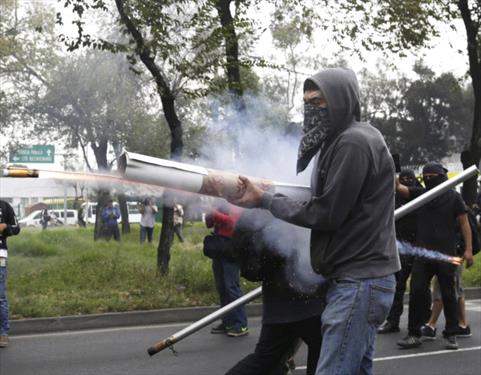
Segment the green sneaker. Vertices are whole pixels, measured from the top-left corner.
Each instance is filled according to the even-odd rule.
[[[228,336],[233,337],[238,337],[243,336],[248,334],[248,332],[249,332],[247,327],[243,327],[239,328],[232,328],[228,329],[227,334]]]

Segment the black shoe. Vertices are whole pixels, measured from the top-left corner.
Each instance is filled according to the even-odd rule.
[[[436,332],[437,332],[436,328],[432,328],[432,327],[426,324],[420,328],[421,334],[421,336],[423,340],[435,340],[436,338]]]
[[[220,323],[220,324],[216,326],[211,328],[211,334],[226,334],[228,331],[228,327],[227,327],[222,323]]]
[[[456,337],[458,338],[462,338],[471,337],[472,335],[469,324],[464,328],[459,326],[456,333]]]
[[[397,344],[399,346],[406,349],[413,348],[421,346],[422,343],[419,337],[409,335],[404,338],[398,341]]]
[[[391,333],[400,332],[400,330],[399,326],[392,323],[388,321],[386,321],[378,328],[377,332],[378,334],[382,334]]]
[[[455,350],[459,349],[458,348],[458,344],[456,338],[457,337],[453,335],[451,336],[447,336],[445,337],[446,345],[446,349]]]
[[[238,337],[243,336],[248,334],[248,328],[246,327],[241,327],[239,328],[232,328],[228,329],[227,334],[228,336],[233,337]]]

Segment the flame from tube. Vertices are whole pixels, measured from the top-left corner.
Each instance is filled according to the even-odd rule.
[[[460,257],[447,255],[440,252],[419,247],[413,245],[407,242],[397,240],[397,247],[400,255],[407,255],[421,258],[450,263],[458,266],[462,264],[464,258]]]

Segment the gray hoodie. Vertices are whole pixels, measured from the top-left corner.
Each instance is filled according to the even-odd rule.
[[[393,162],[381,133],[369,124],[360,122],[360,97],[356,75],[349,69],[335,68],[322,71],[310,78],[322,91],[327,101],[330,120],[333,130],[321,155],[316,156],[311,179],[311,199],[302,203],[281,195],[264,194],[262,205],[271,211],[273,215],[290,223],[311,229],[311,237],[310,250],[313,269],[327,278],[365,278],[380,277],[394,273],[401,268],[395,242],[394,211],[395,172]]]

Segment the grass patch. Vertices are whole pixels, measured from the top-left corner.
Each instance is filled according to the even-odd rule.
[[[474,265],[468,269],[465,268],[463,271],[463,278],[464,286],[467,287],[481,287],[481,255],[478,254],[474,256]]]
[[[143,310],[218,304],[218,296],[215,289],[210,260],[202,254],[202,239],[209,232],[201,222],[186,226],[184,232],[186,240],[183,244],[175,238],[171,253],[170,272],[166,277],[158,276],[156,270],[156,248],[160,227],[156,227],[154,232],[155,244],[139,245],[139,225],[132,225],[132,233],[122,236],[122,242],[93,241],[93,228],[50,228],[45,231],[34,229],[24,229],[19,235],[9,239],[9,272],[7,289],[13,319],[32,317],[59,316],[121,311]],[[473,267],[463,272],[465,287],[481,287],[481,256],[477,255]],[[241,279],[242,289],[246,292],[259,285]]]
[[[9,272],[7,289],[13,319],[32,317],[57,316],[109,312],[210,305],[218,303],[218,296],[215,289],[210,260],[202,255],[202,240],[208,231],[200,222],[185,228],[184,232],[186,241],[180,244],[175,238],[171,253],[170,272],[166,277],[158,277],[156,267],[156,244],[148,244],[140,245],[138,225],[133,225],[131,234],[123,235],[121,242],[93,241],[93,228],[53,228],[45,231],[24,229],[19,236],[13,237],[9,240]],[[242,281],[243,291],[248,291],[256,287],[256,284]],[[158,236],[161,230],[158,226],[153,234]]]

